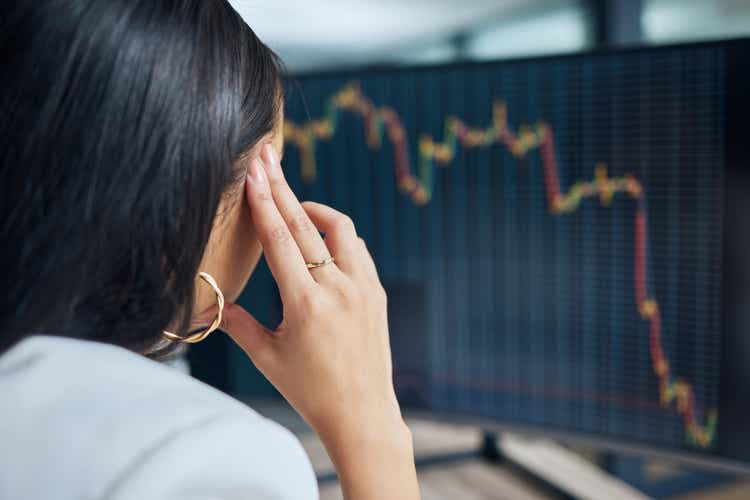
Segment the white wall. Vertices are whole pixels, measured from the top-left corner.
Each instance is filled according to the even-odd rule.
[[[703,40],[743,36],[750,36],[750,0],[649,0],[645,3],[643,17],[643,30],[647,41],[658,43]]]

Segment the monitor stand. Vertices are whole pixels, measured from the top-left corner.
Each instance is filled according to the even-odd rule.
[[[512,434],[500,434],[489,431],[483,431],[479,449],[473,451],[423,457],[417,457],[416,462],[418,468],[453,462],[479,458],[489,463],[510,465],[533,481],[541,484],[564,498],[589,499],[615,498],[625,500],[645,500],[649,497],[572,451],[550,440],[527,438]]]

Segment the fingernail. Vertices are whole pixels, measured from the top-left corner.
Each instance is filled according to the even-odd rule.
[[[260,184],[264,183],[265,179],[265,175],[260,160],[256,157],[251,160],[250,164],[248,177],[251,183],[256,184]]]
[[[268,174],[270,178],[275,179],[279,177],[281,173],[280,167],[274,147],[268,142],[263,148],[262,154]]]

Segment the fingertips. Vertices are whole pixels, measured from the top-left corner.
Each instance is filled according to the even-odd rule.
[[[265,170],[258,157],[254,157],[250,162],[250,165],[248,171],[248,178],[252,186],[257,188],[264,184],[266,180]]]
[[[259,202],[264,202],[272,199],[269,185],[268,184],[265,170],[259,159],[255,157],[250,162],[245,184],[247,199],[251,209],[255,208]]]
[[[283,181],[283,174],[278,156],[272,144],[268,143],[263,146],[261,153],[261,159],[271,182]]]

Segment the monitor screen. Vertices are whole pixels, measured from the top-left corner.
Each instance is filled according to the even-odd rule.
[[[404,408],[449,418],[503,425],[597,442],[607,446],[633,446],[736,465],[750,460],[749,414],[743,399],[750,383],[750,340],[745,340],[745,278],[750,246],[744,239],[748,186],[747,65],[741,60],[748,43],[734,42],[629,50],[500,62],[308,75],[291,79],[286,91],[285,170],[292,186],[304,198],[327,203],[351,215],[373,254],[388,295],[396,390]]]

